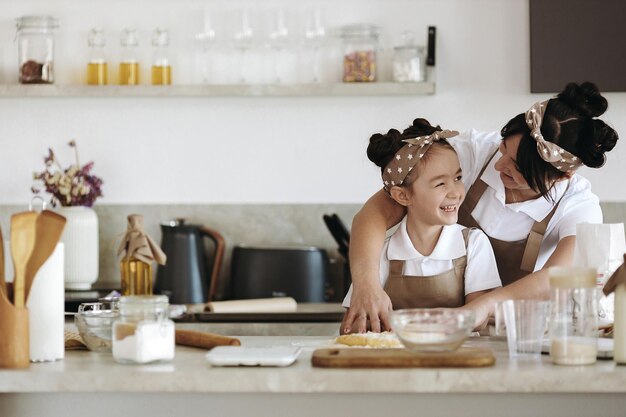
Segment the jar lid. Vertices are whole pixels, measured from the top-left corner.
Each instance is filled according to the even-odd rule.
[[[549,267],[549,274],[550,286],[553,288],[592,288],[596,287],[597,272],[595,268],[579,267]]]
[[[121,34],[121,46],[138,46],[138,39],[137,34],[135,29],[131,28],[124,28]]]
[[[153,46],[165,46],[169,45],[169,33],[167,29],[156,28],[153,34],[152,43]]]
[[[88,45],[91,46],[97,46],[101,47],[105,46],[105,39],[104,32],[103,28],[99,27],[95,27],[90,30],[88,34]]]
[[[345,38],[364,38],[368,37],[377,38],[380,34],[380,29],[378,26],[371,24],[354,24],[341,27],[341,36]]]
[[[48,15],[31,15],[27,16],[23,16],[16,19],[16,25],[18,30],[28,28],[51,29],[55,29],[59,27],[58,23],[58,19]]]

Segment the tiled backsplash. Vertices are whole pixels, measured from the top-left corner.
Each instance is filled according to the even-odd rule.
[[[100,276],[95,286],[99,288],[114,288],[119,286],[118,258],[116,257],[117,247],[126,228],[126,215],[135,213],[143,214],[145,229],[157,242],[161,242],[161,231],[159,225],[164,222],[178,218],[184,218],[188,223],[201,224],[219,231],[226,240],[226,250],[221,275],[222,285],[218,292],[218,298],[225,294],[225,286],[230,275],[230,263],[232,248],[238,244],[273,246],[314,246],[326,249],[333,263],[330,270],[331,281],[337,280],[342,273],[343,264],[337,250],[337,246],[326,227],[321,216],[325,214],[337,213],[349,229],[354,215],[360,208],[361,204],[262,204],[235,205],[97,205],[95,208],[99,218],[100,244]],[[606,202],[602,204],[605,223],[613,223],[626,222],[626,202]],[[0,205],[0,222],[6,240],[8,237],[11,214],[26,209],[16,205]]]

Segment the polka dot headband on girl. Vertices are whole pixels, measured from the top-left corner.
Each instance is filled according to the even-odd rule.
[[[452,138],[460,133],[456,131],[445,130],[441,131],[436,131],[432,134],[403,140],[407,145],[403,146],[394,156],[394,157],[387,165],[382,173],[382,177],[385,191],[388,193],[393,186],[400,186],[419,161],[428,150],[433,143],[443,139]]]
[[[582,165],[582,161],[577,157],[554,143],[545,140],[540,130],[548,100],[535,103],[525,114],[527,124],[531,131],[531,136],[537,143],[537,150],[541,158],[552,165],[561,172],[572,172]]]

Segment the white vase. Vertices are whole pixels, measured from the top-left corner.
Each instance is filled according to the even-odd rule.
[[[99,271],[99,243],[97,214],[92,208],[80,206],[71,207],[61,207],[57,209],[58,213],[64,216],[67,220],[61,239],[65,246],[65,290],[88,290],[98,277]]]

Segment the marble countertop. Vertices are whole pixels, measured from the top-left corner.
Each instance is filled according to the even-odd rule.
[[[616,366],[613,361],[599,360],[595,365],[569,367],[552,365],[549,356],[543,354],[538,360],[508,359],[506,341],[487,337],[469,338],[466,345],[492,348],[496,356],[496,363],[494,367],[465,369],[422,368],[416,369],[332,369],[312,368],[310,359],[314,349],[329,346],[334,338],[325,336],[241,336],[242,344],[248,346],[300,346],[302,351],[296,363],[285,368],[259,367],[211,367],[205,360],[205,350],[176,346],[176,359],[170,363],[139,365],[116,364],[111,355],[86,351],[68,351],[64,360],[52,363],[35,363],[25,370],[0,370],[0,393],[78,393],[82,392],[209,393],[476,393],[626,393],[626,367]]]

